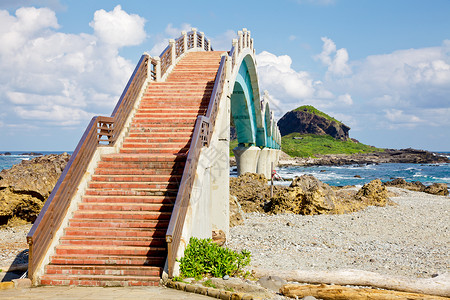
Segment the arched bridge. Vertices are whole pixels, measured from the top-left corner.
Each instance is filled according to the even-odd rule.
[[[229,161],[230,123],[236,128],[238,146],[234,149],[239,173],[258,172],[270,179],[272,167],[277,164],[281,141],[279,131],[271,111],[267,93],[260,93],[252,38],[247,30],[239,31],[230,51],[214,51],[203,33],[193,30],[170,42],[159,58],[143,55],[110,117],[94,117],[87,128],[64,171],[28,235],[29,253],[28,275],[35,284],[104,286],[157,285],[164,270],[171,276],[178,275],[177,258],[181,257],[190,237],[211,237],[212,230],[220,229],[229,233]]]

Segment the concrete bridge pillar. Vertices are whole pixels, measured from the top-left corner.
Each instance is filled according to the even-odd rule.
[[[256,173],[257,169],[258,159],[260,154],[261,148],[254,146],[246,147],[240,145],[233,149],[233,152],[236,158],[237,170],[238,176],[247,172]]]
[[[268,179],[272,178],[271,177],[271,153],[273,150],[269,148],[262,148],[260,152],[257,165],[257,170],[256,170],[258,174],[262,174]]]

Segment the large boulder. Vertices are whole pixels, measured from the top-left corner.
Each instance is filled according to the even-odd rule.
[[[387,206],[389,198],[388,196],[388,192],[386,188],[379,179],[375,179],[368,183],[363,186],[356,194],[356,199],[363,202],[367,205],[382,206]]]
[[[267,210],[271,213],[286,213],[286,212],[305,215],[325,214],[333,212],[335,208],[336,196],[331,187],[310,175],[305,175],[295,178],[288,189],[281,190],[272,198]]]
[[[230,178],[230,194],[236,197],[241,206],[242,210],[245,212],[264,212],[264,206],[267,201],[269,201],[270,195],[270,188],[264,175],[260,174],[250,173],[245,173],[236,178]]]
[[[449,195],[448,187],[447,184],[443,183],[433,183],[433,184],[429,186],[424,189],[424,192],[431,194],[438,195],[446,196]]]
[[[36,218],[55,185],[71,156],[65,153],[60,155],[53,154],[34,158],[28,161],[25,160],[9,169],[2,170],[0,173],[0,224],[5,224],[13,217],[21,219],[32,223]]]

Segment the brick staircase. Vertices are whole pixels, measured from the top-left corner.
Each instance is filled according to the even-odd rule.
[[[62,238],[40,281],[42,285],[126,286],[158,285],[167,254],[165,235],[177,193],[197,116],[205,113],[209,102],[222,52],[192,52],[185,55],[176,66],[165,82],[154,83],[150,84],[134,117],[128,134],[119,153],[104,155],[98,165],[81,202],[71,218]]]

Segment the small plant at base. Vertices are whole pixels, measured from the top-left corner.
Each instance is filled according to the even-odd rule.
[[[214,285],[210,279],[209,279],[205,281],[204,280],[203,284],[206,288],[207,287],[217,288],[215,284]]]
[[[215,277],[222,277],[226,275],[234,276],[243,273],[243,267],[249,265],[251,255],[249,251],[243,250],[239,253],[227,248],[223,248],[212,242],[212,239],[200,239],[192,237],[188,245],[185,250],[184,255],[179,261],[180,263],[180,272],[182,277],[196,277],[208,275]]]

